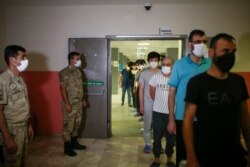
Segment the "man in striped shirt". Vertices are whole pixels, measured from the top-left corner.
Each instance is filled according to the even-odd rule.
[[[168,105],[167,106],[169,87],[168,82],[171,70],[173,63],[173,59],[170,57],[164,57],[162,60],[162,67],[161,72],[159,72],[152,76],[149,83],[150,85],[150,95],[153,100],[154,100],[153,107],[153,140],[154,138],[153,147],[153,151],[155,158],[154,162],[152,163],[150,167],[159,167],[160,165],[161,141],[162,138],[165,134],[166,140],[166,145],[165,152],[167,156],[167,162],[166,166],[169,167],[175,167],[175,165],[172,160],[172,155],[174,151],[173,146],[174,148],[175,140],[175,136],[167,131],[167,127],[169,114]]]

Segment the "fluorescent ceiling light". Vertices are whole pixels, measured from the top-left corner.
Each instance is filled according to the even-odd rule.
[[[140,47],[137,47],[137,49],[143,49],[148,50],[148,47],[142,47],[144,46]]]
[[[149,46],[151,44],[149,43],[139,43],[136,45],[143,46]]]

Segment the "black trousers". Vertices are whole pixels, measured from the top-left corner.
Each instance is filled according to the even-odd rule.
[[[217,150],[213,150],[215,151],[207,152],[203,152],[197,153],[197,158],[201,167],[247,167],[247,160],[245,156],[242,152],[239,152],[232,150],[219,153]],[[229,146],[230,148],[230,145]]]
[[[242,150],[231,148],[230,147],[228,151],[218,152],[218,150],[214,149],[213,151],[207,152],[209,151],[201,152],[197,152],[196,155],[201,167],[246,167],[247,161],[245,157],[244,157],[246,153]],[[186,152],[183,137],[183,121],[181,120],[176,120],[176,163],[177,167],[179,163],[182,160],[186,160]],[[193,125],[194,127],[194,134],[196,133],[197,133],[197,124],[195,121]],[[194,140],[197,140],[195,136],[195,134],[194,136]]]
[[[3,165],[4,161],[3,148],[2,144],[1,146],[0,144],[0,167],[2,163]]]
[[[177,167],[179,163],[181,160],[186,160],[186,153],[183,137],[183,121],[181,120],[176,120],[176,163]]]
[[[174,151],[175,139],[175,135],[170,134],[167,130],[167,127],[169,114],[166,114],[157,112],[153,112],[153,140],[154,138],[153,145],[153,151],[155,158],[159,158],[160,157],[161,149],[161,140],[164,135],[165,135],[166,139],[165,154],[166,152],[167,156],[171,157]]]

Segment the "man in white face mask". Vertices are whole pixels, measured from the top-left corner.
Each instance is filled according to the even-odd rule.
[[[201,30],[193,30],[190,34],[188,40],[188,46],[190,50],[190,54],[187,55],[175,63],[168,83],[170,87],[168,101],[169,112],[169,116],[168,131],[173,134],[176,134],[176,165],[178,165],[180,161],[186,159],[185,147],[184,146],[182,131],[182,125],[184,114],[185,107],[185,103],[184,99],[186,92],[186,87],[189,80],[194,76],[205,71],[210,67],[211,63],[210,59],[204,57],[207,51],[206,46],[207,41],[206,39],[205,32]]]
[[[77,155],[74,149],[77,149],[82,150],[86,149],[86,146],[79,144],[77,140],[78,132],[79,129],[81,124],[82,108],[86,106],[86,102],[83,95],[83,90],[82,75],[79,69],[80,65],[81,67],[80,53],[76,52],[71,52],[68,56],[68,62],[69,62],[68,66],[59,72],[60,88],[62,99],[63,122],[63,131],[64,149],[64,153],[69,156],[75,156]]]
[[[155,158],[154,162],[152,163],[150,167],[159,167],[161,163],[160,162],[160,156],[162,147],[161,146],[161,140],[164,135],[165,135],[166,139],[166,143],[165,152],[167,156],[167,161],[166,166],[169,167],[174,167],[175,165],[172,159],[173,151],[174,153],[175,136],[167,131],[167,126],[168,122],[169,112],[167,103],[169,88],[168,82],[170,75],[173,63],[173,59],[170,57],[163,57],[161,63],[162,61],[162,67],[161,72],[159,72],[152,76],[149,82],[150,86],[150,95],[154,102],[153,107],[153,140],[154,138],[153,147],[153,151]]]
[[[0,75],[0,146],[3,146],[0,151],[1,151],[1,155],[5,155],[0,157],[0,166],[25,166],[26,151],[27,147],[28,140],[32,140],[33,136],[33,129],[29,120],[30,116],[30,108],[29,104],[27,88],[25,83],[19,73],[26,69],[28,65],[28,60],[26,57],[26,51],[23,47],[15,45],[10,45],[5,48],[5,52],[4,56],[8,69]]]
[[[143,115],[144,127],[143,133],[144,137],[145,144],[144,151],[146,153],[150,153],[151,151],[151,134],[150,134],[152,119],[153,105],[153,101],[150,95],[149,90],[149,81],[151,77],[152,76],[156,73],[160,71],[157,67],[160,59],[160,54],[156,52],[150,52],[148,55],[148,59],[147,59],[150,66],[143,71],[141,72],[139,80],[139,101],[140,107],[139,109],[141,114]]]

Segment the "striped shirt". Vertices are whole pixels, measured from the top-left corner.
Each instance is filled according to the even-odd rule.
[[[156,112],[162,113],[169,114],[168,103],[169,86],[168,83],[169,78],[164,76],[161,72],[158,73],[152,76],[149,82],[150,85],[154,87],[155,87],[155,97],[153,106],[153,110]]]

